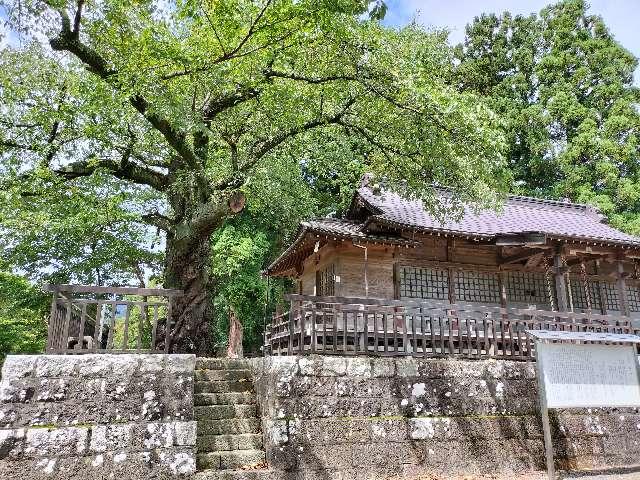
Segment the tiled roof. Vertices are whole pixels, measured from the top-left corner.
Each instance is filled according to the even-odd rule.
[[[407,246],[417,246],[419,242],[398,237],[367,233],[363,228],[364,224],[348,220],[327,218],[302,222],[296,239],[266,270],[267,275],[276,272],[281,272],[293,267],[297,260],[297,256],[306,256],[313,247],[309,245],[308,238],[308,234],[317,235],[322,235],[326,237],[333,237],[337,239],[348,239],[365,242]]]
[[[491,238],[501,235],[529,233],[533,232],[546,234],[550,237],[582,239],[614,244],[640,245],[640,238],[619,231],[603,223],[603,217],[592,207],[585,205],[515,196],[509,196],[500,214],[490,209],[475,213],[470,208],[466,208],[462,220],[447,219],[442,223],[426,211],[421,201],[415,200],[408,200],[395,193],[384,190],[376,194],[367,186],[358,189],[358,195],[375,210],[374,216],[369,218],[388,225],[421,230]]]
[[[301,227],[317,232],[345,236],[363,236],[362,228],[362,224],[354,221],[339,219],[325,218],[302,222]]]
[[[302,222],[301,226],[305,230],[313,233],[342,238],[347,238],[372,242],[376,242],[392,244],[399,244],[403,245],[416,243],[410,240],[398,237],[388,236],[367,232],[364,228],[364,224],[348,220],[327,218]]]

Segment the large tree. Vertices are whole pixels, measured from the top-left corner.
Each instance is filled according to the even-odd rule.
[[[490,98],[492,108],[504,118],[508,140],[508,160],[519,189],[523,193],[561,198],[568,197],[576,201],[595,204],[619,227],[637,234],[640,230],[640,91],[633,83],[633,73],[638,63],[637,59],[614,38],[601,17],[589,13],[587,3],[582,0],[566,0],[543,9],[540,15],[514,16],[507,12],[499,16],[492,14],[479,16],[467,27],[465,42],[456,49],[459,62],[456,79],[464,90],[477,92]]]
[[[368,169],[430,201],[432,183],[451,185],[465,199],[488,201],[505,185],[502,142],[495,115],[473,94],[461,94],[446,84],[452,57],[443,37],[412,26],[401,30],[387,29],[363,15],[371,5],[365,0],[189,0],[176,2],[29,0],[5,3],[14,29],[22,32],[26,47],[5,49],[0,55],[0,138],[3,191],[8,203],[0,233],[7,248],[19,249],[23,234],[16,228],[26,208],[44,236],[61,217],[68,200],[86,201],[85,215],[102,212],[105,201],[122,192],[109,206],[118,212],[118,224],[132,236],[133,246],[139,237],[133,227],[141,222],[158,230],[164,242],[164,286],[186,291],[174,313],[175,350],[205,352],[211,348],[208,323],[213,319],[210,267],[211,236],[247,202],[260,201],[265,183],[274,191],[280,181],[275,172],[286,172],[289,184],[303,180],[303,172],[343,173],[345,157],[357,152]],[[99,231],[107,237],[97,248],[135,258],[135,249],[120,249],[118,231]],[[35,207],[38,201],[60,206],[52,220]],[[91,251],[77,234],[78,244],[64,247]]]

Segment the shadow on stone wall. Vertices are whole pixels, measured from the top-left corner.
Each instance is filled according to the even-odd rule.
[[[286,478],[327,480],[376,477],[382,479],[402,475],[477,473],[513,473],[544,469],[544,445],[538,407],[534,364],[529,363],[500,361],[471,361],[430,359],[309,356],[305,357],[276,357],[255,360],[256,385],[261,403],[267,457],[273,467],[292,473]],[[637,438],[636,425],[640,425],[640,417],[635,413],[620,421],[618,412],[606,411],[597,416],[588,413],[568,416],[561,411],[555,432],[556,459],[559,465],[595,466],[615,463],[615,458],[592,446],[619,443],[623,438],[627,449]],[[633,454],[638,455],[640,447],[631,445]],[[586,428],[588,421],[600,425]]]

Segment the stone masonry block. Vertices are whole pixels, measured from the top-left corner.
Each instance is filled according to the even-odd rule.
[[[197,437],[197,421],[181,421],[179,422],[175,422],[174,426],[175,430],[174,439],[174,444],[177,446],[195,446]]]
[[[351,444],[331,445],[319,446],[315,447],[311,445],[299,444],[294,450],[299,457],[299,468],[315,471],[333,469],[342,470],[351,468],[354,461],[354,446]]]
[[[195,370],[196,360],[195,355],[185,354],[175,354],[166,356],[166,369],[169,374],[193,376]],[[161,355],[149,355],[153,357],[163,356]]]
[[[80,377],[86,377],[90,378],[101,377],[106,377],[112,373],[112,366],[113,364],[111,355],[99,354],[88,354],[86,355],[82,355],[78,357],[76,364],[77,371]],[[116,370],[115,374],[120,374],[120,372]]]
[[[89,433],[89,428],[83,427],[64,427],[55,429],[41,428],[29,428],[26,432],[26,436],[24,454],[31,457],[83,455],[87,450],[87,444]]]
[[[373,418],[368,420],[369,436],[371,442],[405,442],[410,441],[410,430],[409,419],[405,418],[386,418]]]
[[[173,423],[147,423],[144,431],[143,438],[143,445],[145,450],[149,450],[159,448],[170,448],[174,443],[174,438],[175,428]]]
[[[2,367],[2,373],[1,378],[6,379],[18,379],[34,375],[38,358],[37,356],[23,355],[9,355],[6,359]]]
[[[20,456],[24,449],[25,429],[11,429],[9,430],[0,430],[0,460],[7,458],[14,458]]]
[[[149,355],[131,354],[123,354],[119,355],[114,355],[109,359],[113,373],[122,378],[132,377],[139,373],[139,370],[141,362],[146,360]]]
[[[351,378],[356,377],[364,377],[368,378],[372,376],[372,360],[366,357],[354,357],[352,358],[347,358],[346,363],[345,375]]]
[[[37,357],[38,359],[35,374],[38,378],[51,377],[68,377],[74,375],[77,360],[75,356],[57,355],[41,355]]]
[[[335,356],[326,356],[322,358],[322,363],[320,367],[319,376],[341,376],[346,373],[347,365],[347,360],[345,357]]]
[[[372,375],[377,378],[380,377],[393,377],[396,372],[396,363],[394,359],[379,358],[381,359],[374,359],[372,363]]]
[[[129,449],[132,443],[133,439],[134,424],[115,424],[113,425],[102,425],[93,427],[89,448],[91,452],[102,452]]]

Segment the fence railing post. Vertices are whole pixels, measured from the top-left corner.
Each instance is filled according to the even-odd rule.
[[[294,306],[296,302],[292,300],[290,305],[289,316],[288,338],[289,342],[288,347],[288,354],[292,356],[294,347],[293,345],[295,330],[295,310]]]
[[[54,345],[55,337],[55,331],[58,318],[57,312],[57,308],[58,290],[53,291],[50,314],[48,326],[47,345],[46,350],[47,352],[52,350]]]
[[[52,298],[47,332],[46,353],[79,353],[107,351],[114,349],[135,352],[158,351],[158,339],[157,332],[159,308],[166,306],[168,317],[165,338],[165,350],[170,350],[174,336],[171,325],[172,302],[184,292],[177,290],[160,289],[152,288],[87,286],[80,285],[45,285],[44,290],[52,293]],[[149,321],[149,307],[153,308],[153,326]],[[139,317],[136,322],[133,316],[140,308]],[[153,300],[148,297],[162,297],[162,300]]]

